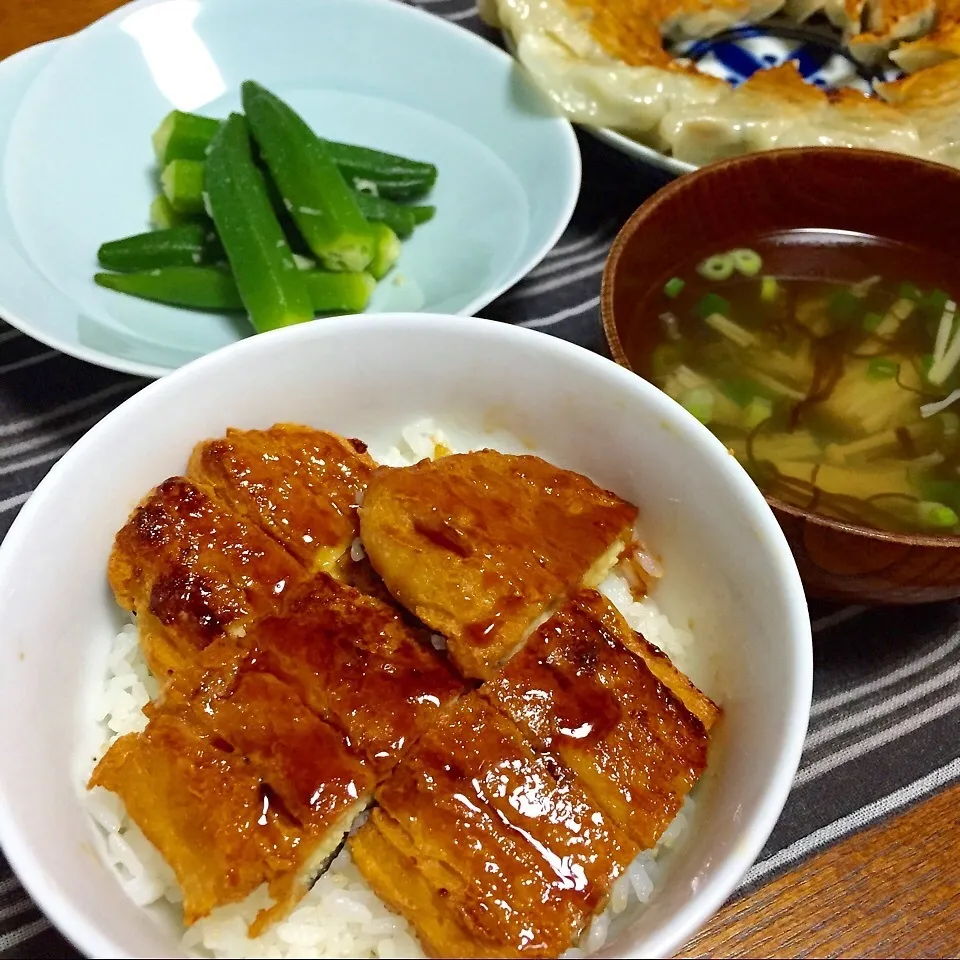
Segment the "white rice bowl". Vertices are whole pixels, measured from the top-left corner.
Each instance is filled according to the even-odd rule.
[[[530,452],[585,475],[640,506],[640,525],[665,573],[653,596],[674,625],[695,634],[690,661],[671,651],[692,680],[724,706],[724,716],[711,735],[711,760],[696,792],[696,810],[681,842],[656,857],[656,886],[645,905],[625,908],[612,923],[598,957],[663,957],[678,950],[730,894],[762,848],[782,808],[799,761],[809,710],[812,676],[810,624],[799,578],[783,534],[752,481],[707,429],[650,384],[619,366],[554,337],[498,323],[464,317],[394,314],[328,319],[259,335],[205,357],[140,391],[95,425],[51,470],[19,514],[0,547],[0,843],[32,899],[86,957],[183,957],[183,924],[145,847],[125,835],[109,856],[138,872],[142,908],[131,900],[102,856],[109,842],[92,820],[82,784],[106,738],[102,722],[133,715],[149,679],[128,666],[114,639],[126,624],[103,576],[114,536],[144,492],[160,479],[182,471],[197,438],[219,436],[230,426],[257,428],[282,420],[312,423],[370,443],[375,456],[383,462],[406,426],[428,415],[439,418],[455,450],[481,445],[513,452]],[[668,647],[652,605],[643,604],[644,632]],[[97,807],[110,833],[119,811]],[[112,673],[116,678],[104,702],[104,685]]]
[[[226,958],[418,958],[425,957],[411,925],[381,902],[364,882],[345,847],[290,915],[253,940],[247,934],[247,924],[271,902],[264,886],[240,903],[221,907],[185,930],[181,948],[191,956]],[[97,847],[129,897],[139,906],[161,905],[182,921],[181,894],[172,870],[138,827],[127,817],[121,800],[101,787],[87,792],[84,787],[93,767],[117,737],[144,729],[147,721],[141,709],[159,690],[141,653],[135,623],[127,623],[112,640],[92,678],[87,714],[90,725],[84,740],[94,746],[87,762],[80,765],[82,799],[96,827]],[[604,946],[612,925],[632,905],[647,902],[668,870],[670,852],[682,839],[694,815],[694,798],[689,798],[654,850],[641,852],[613,888],[607,909],[596,917],[577,945],[563,956],[584,957]],[[703,656],[698,659],[693,634],[671,624],[650,595],[637,602],[624,575],[614,570],[599,587],[632,627],[668,655],[681,671],[698,679],[709,696],[711,669]],[[449,435],[432,420],[422,419],[403,429],[397,446],[369,450],[379,463],[402,467],[433,455],[439,443],[456,452],[492,446],[491,441]],[[500,436],[496,446],[509,452],[522,452],[522,444]],[[363,556],[359,540],[350,549],[355,560]],[[442,647],[442,637],[434,636],[434,646]]]

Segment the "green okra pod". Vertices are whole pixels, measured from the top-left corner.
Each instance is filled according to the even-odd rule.
[[[213,267],[169,267],[134,273],[97,273],[94,279],[98,285],[118,292],[164,304],[200,310],[225,311],[242,311],[244,306],[234,278],[227,269]],[[369,273],[329,273],[311,270],[300,273],[309,295],[316,314],[359,313],[366,307],[377,282]]]
[[[299,115],[266,89],[251,81],[246,81],[241,89],[244,110],[263,159],[286,207],[313,254],[328,270],[354,272],[365,270],[374,254],[374,240],[370,226],[360,210],[356,197],[333,162],[326,147]]]
[[[255,329],[259,332],[311,320],[314,313],[308,290],[293,260],[292,253],[270,202],[263,176],[254,164],[246,122],[240,114],[232,114],[219,130],[211,144],[206,163],[205,184],[207,205],[226,253],[241,298]]]
[[[210,226],[197,223],[190,223],[135,235],[102,244],[98,252],[98,260],[101,266],[107,269],[121,272],[144,271],[171,266],[192,266],[217,262],[224,258],[224,252]]]
[[[428,193],[435,183],[438,171],[435,165],[388,153],[368,147],[327,140],[326,144],[334,161],[347,181],[351,186],[391,200],[408,201],[420,199]],[[206,149],[222,121],[174,110],[166,116],[153,136],[155,149],[162,168],[174,159],[203,160]]]

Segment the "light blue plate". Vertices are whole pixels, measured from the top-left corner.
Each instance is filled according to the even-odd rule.
[[[104,290],[92,283],[99,243],[148,229],[148,205],[158,189],[150,135],[171,107],[220,117],[239,107],[239,84],[254,78],[291,103],[320,134],[434,162],[441,172],[430,200],[438,214],[406,243],[397,269],[377,287],[369,312],[421,310],[434,313],[474,314],[534,267],[554,244],[569,221],[580,188],[580,159],[572,127],[554,112],[506,54],[467,31],[400,3],[378,0],[138,0],[69,39],[36,47],[0,64],[0,168],[7,207],[0,203],[0,315],[28,334],[64,352],[99,365],[154,377],[250,334],[244,319],[163,307]]]

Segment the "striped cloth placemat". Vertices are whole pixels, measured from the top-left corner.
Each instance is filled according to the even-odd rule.
[[[877,610],[811,603],[815,650],[815,693],[809,734],[795,786],[777,827],[739,891],[759,885],[824,846],[896,812],[960,778],[960,691],[960,603]],[[142,380],[105,371],[59,355],[0,323],[0,537],[47,470],[95,422],[144,385]],[[662,181],[583,134],[583,191],[570,227],[553,252],[523,281],[482,312],[489,318],[540,329],[602,353],[606,352],[598,311],[601,270],[611,241],[626,218]],[[0,856],[0,959],[78,957],[37,911]],[[481,24],[469,0],[419,0],[427,9],[497,41]]]

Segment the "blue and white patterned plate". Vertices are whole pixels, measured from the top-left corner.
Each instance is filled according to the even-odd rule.
[[[825,26],[799,26],[791,21],[773,18],[760,25],[740,25],[707,39],[687,41],[672,46],[669,51],[675,56],[692,60],[701,72],[723,79],[733,86],[738,86],[759,70],[773,68],[794,60],[803,78],[809,83],[827,91],[850,87],[871,96],[873,82],[894,80],[901,74],[894,68],[874,70],[854,60],[846,51],[835,30]]]
[[[667,48],[675,57],[688,59],[695,64],[700,72],[719,78],[736,87],[760,70],[769,69],[794,61],[806,82],[825,90],[836,90],[847,87],[872,96],[874,83],[898,79],[903,74],[889,64],[881,68],[871,69],[849,56],[836,29],[828,25],[799,25],[785,18],[771,18],[763,23],[738,25],[707,39],[682,41]],[[621,151],[674,176],[697,169],[693,165],[665,155],[654,149],[608,129],[591,131],[602,140]]]

